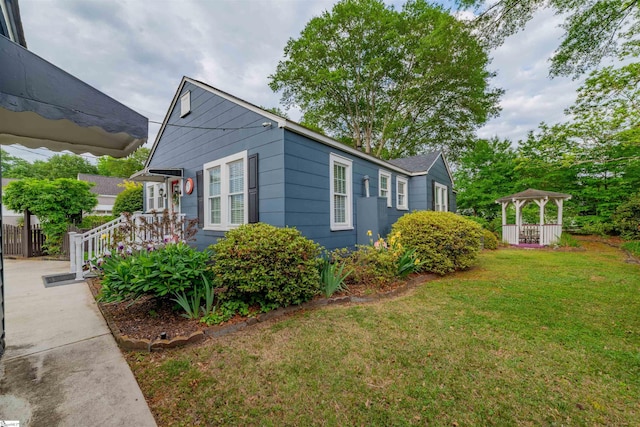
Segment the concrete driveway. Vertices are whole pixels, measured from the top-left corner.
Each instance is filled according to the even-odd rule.
[[[69,272],[69,262],[29,260],[5,260],[5,305],[7,350],[0,363],[0,420],[20,420],[20,426],[156,426],[155,422],[136,381],[100,313],[85,282],[76,283],[45,288],[41,276]]]

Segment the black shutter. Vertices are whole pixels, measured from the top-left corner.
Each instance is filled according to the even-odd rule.
[[[436,184],[435,180],[432,180],[432,210],[435,211],[436,207]]]
[[[197,202],[197,207],[198,225],[199,229],[204,227],[204,193],[203,171],[201,170],[196,172],[196,180]]]
[[[258,196],[258,154],[254,154],[248,157],[248,223],[257,223],[259,220],[259,211],[258,207],[259,203]]]

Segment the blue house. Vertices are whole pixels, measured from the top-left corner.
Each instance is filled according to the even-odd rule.
[[[451,172],[442,153],[436,152],[408,158],[383,161],[194,79],[183,77],[166,115],[143,171],[137,173],[131,178],[145,182],[145,211],[168,209],[199,220],[196,246],[203,248],[213,243],[227,231],[243,223],[263,222],[282,227],[296,227],[302,234],[329,249],[348,247],[369,242],[367,231],[385,236],[394,222],[405,213],[415,210],[433,210],[456,211],[456,203]]]

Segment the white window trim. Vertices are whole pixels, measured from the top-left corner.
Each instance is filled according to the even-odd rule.
[[[409,200],[408,179],[398,176],[396,179],[396,206],[398,210],[408,210]],[[404,183],[404,190],[405,188],[404,197],[404,204],[401,204],[399,200],[399,195],[400,195],[399,191],[400,183]]]
[[[386,177],[387,179],[387,193],[386,197],[387,201],[387,207],[391,208],[392,206],[392,192],[391,187],[392,177],[391,173],[380,169],[379,172],[378,189],[379,187],[378,196],[381,197],[385,197],[381,195],[381,192],[382,188],[381,183],[382,177]]]
[[[329,166],[330,176],[329,182],[330,188],[330,231],[353,230],[353,212],[352,169],[352,160],[330,152],[330,162]],[[336,223],[334,220],[334,167],[335,162],[346,167],[345,180],[346,178],[346,193],[347,197],[345,209],[346,209],[345,215],[346,219],[346,223]]]
[[[229,224],[230,216],[228,200],[229,192],[228,186],[229,182],[228,171],[224,166],[228,164],[239,160],[243,160],[244,184],[243,188],[244,210],[244,219],[243,224],[248,224],[248,171],[247,150],[207,163],[203,165],[204,203],[205,203],[204,216],[205,214],[203,230],[222,231],[227,231],[236,228],[242,224]],[[208,170],[216,167],[221,167],[221,224],[210,224],[209,189],[209,177]]]
[[[191,112],[191,108],[190,91],[188,91],[182,95],[180,99],[181,112],[180,117],[184,117]]]
[[[443,209],[439,210],[442,211],[447,212],[448,210],[448,187],[445,185],[441,184],[437,182],[434,182],[434,186],[435,190],[436,193],[443,190],[444,199],[443,202],[445,202],[441,205]],[[434,204],[436,208],[439,206],[435,204],[435,200],[434,199]],[[435,199],[436,195],[436,194],[432,195]]]

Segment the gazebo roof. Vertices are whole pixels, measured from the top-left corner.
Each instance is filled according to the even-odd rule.
[[[562,199],[567,200],[571,198],[571,195],[562,193],[533,189],[529,188],[527,190],[507,196],[497,199],[495,203],[508,202],[514,200],[526,200],[553,199]]]

